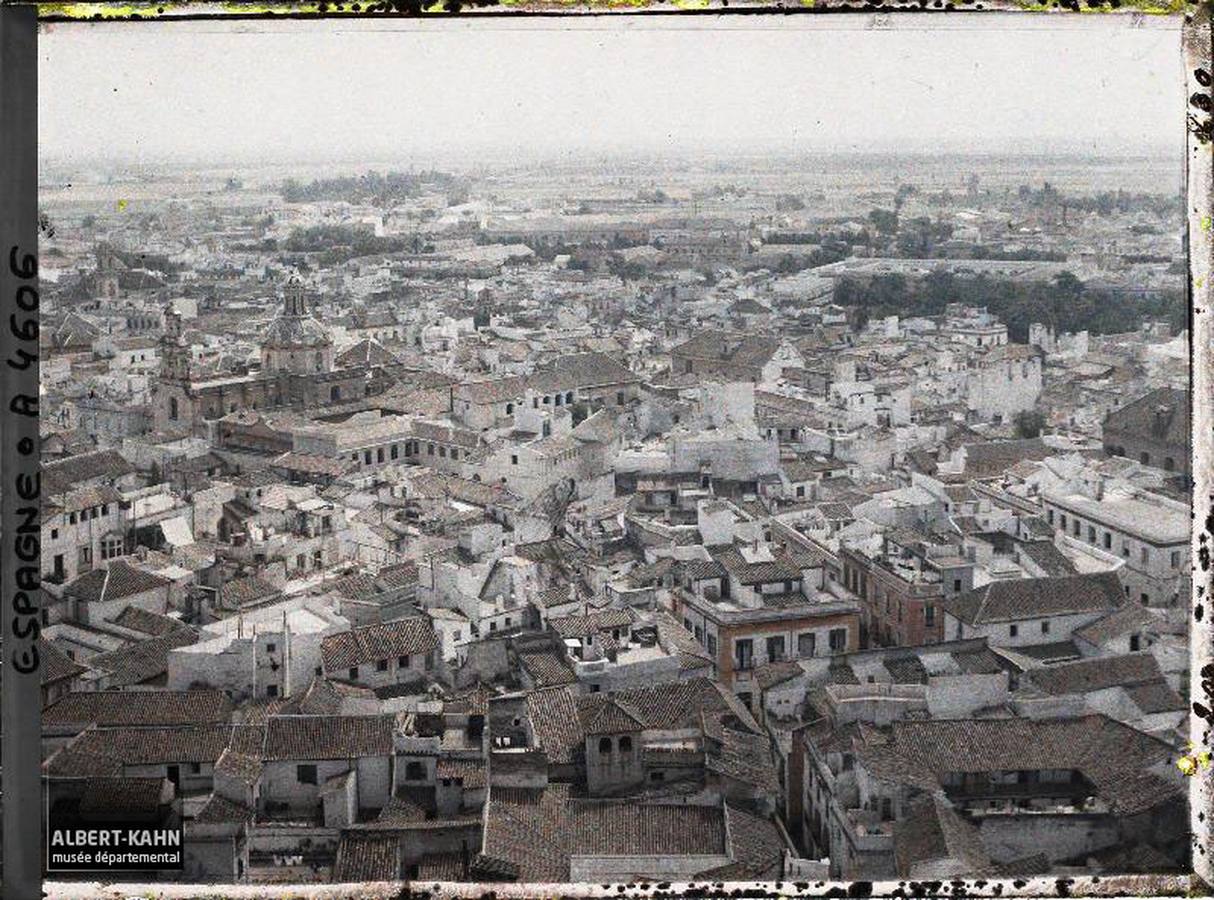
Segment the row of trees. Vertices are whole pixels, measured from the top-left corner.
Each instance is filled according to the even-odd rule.
[[[972,278],[960,278],[949,272],[933,272],[922,278],[908,278],[900,274],[881,275],[868,279],[844,276],[837,284],[834,297],[840,305],[856,307],[860,326],[870,318],[897,315],[905,317],[941,315],[949,303],[959,303],[986,308],[1006,324],[1012,341],[1027,342],[1029,325],[1039,321],[1061,332],[1088,331],[1096,335],[1136,331],[1145,320],[1167,320],[1175,332],[1186,328],[1188,314],[1182,290],[1164,291],[1133,300],[1107,288],[1089,287],[1070,272],[1062,272],[1047,282],[1025,282],[979,275]]]
[[[289,202],[341,201],[386,205],[420,195],[424,189],[451,191],[466,198],[466,190],[454,175],[433,170],[419,173],[406,173],[390,171],[386,175],[371,170],[362,175],[317,179],[305,184],[292,177],[284,181],[280,190],[283,199]]]

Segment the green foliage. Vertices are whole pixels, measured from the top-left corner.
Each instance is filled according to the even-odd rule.
[[[363,256],[379,254],[409,252],[424,252],[428,246],[419,242],[416,236],[399,236],[377,237],[369,226],[319,225],[301,229],[294,229],[286,240],[283,249],[290,252],[319,254],[318,260],[321,265],[333,265]]]
[[[359,176],[346,176],[314,180],[306,185],[293,178],[285,180],[280,190],[283,199],[290,202],[341,201],[387,205],[397,201],[415,197],[422,193],[423,188],[447,191],[457,203],[460,196],[466,197],[466,190],[455,176],[432,170],[414,174],[389,171],[386,175],[371,171]]]
[[[1088,331],[1096,335],[1136,331],[1145,320],[1165,319],[1175,331],[1187,328],[1187,310],[1182,290],[1164,291],[1141,298],[1129,298],[1107,289],[1088,287],[1070,272],[1062,272],[1050,282],[1024,282],[981,275],[975,278],[956,278],[952,273],[935,271],[922,278],[909,279],[900,274],[881,275],[868,280],[844,276],[835,287],[835,303],[861,309],[868,319],[896,315],[905,317],[942,315],[950,302],[986,308],[1006,324],[1012,341],[1027,342],[1029,325],[1039,321],[1060,332]]]
[[[1044,414],[1037,410],[1027,410],[1016,414],[1013,421],[1015,426],[1017,438],[1035,438],[1040,436],[1046,424]]]

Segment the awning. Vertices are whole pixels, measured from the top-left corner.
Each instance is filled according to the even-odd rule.
[[[160,526],[166,540],[173,547],[180,547],[192,544],[195,542],[191,529],[184,516],[179,516],[160,521]]]

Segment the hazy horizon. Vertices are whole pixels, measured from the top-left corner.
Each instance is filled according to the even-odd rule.
[[[1148,18],[1136,29],[1113,17],[1067,19],[994,14],[925,20],[872,30],[860,16],[643,18],[611,17],[528,20],[361,21],[77,23],[44,25],[40,37],[40,153],[48,166],[248,165],[291,164],[467,165],[645,157],[712,164],[732,158],[870,154],[1180,159],[1183,152],[1184,96],[1178,23]]]

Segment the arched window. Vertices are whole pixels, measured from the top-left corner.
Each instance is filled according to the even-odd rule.
[[[602,754],[610,754],[612,751],[612,742],[610,737],[602,737],[599,741],[599,752]]]
[[[621,754],[632,753],[632,741],[630,736],[622,736],[619,740],[619,749]]]

